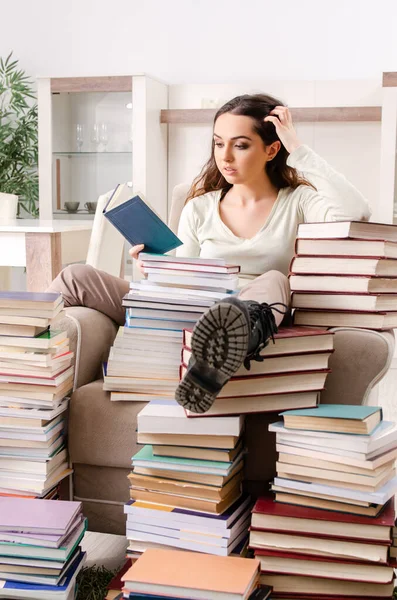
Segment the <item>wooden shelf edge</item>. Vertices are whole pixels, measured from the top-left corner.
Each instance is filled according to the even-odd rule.
[[[397,87],[397,72],[384,72],[383,75],[382,83],[382,87]]]
[[[51,78],[51,92],[107,92],[128,92],[132,91],[132,76],[97,76],[99,77]]]
[[[335,121],[352,122],[358,121],[365,122],[380,122],[381,118],[382,110],[381,106],[364,106],[360,107],[318,107],[291,108],[291,113],[295,122],[337,122]],[[218,109],[170,109],[161,111],[160,122],[170,124],[183,123],[187,124],[208,123],[212,123]]]

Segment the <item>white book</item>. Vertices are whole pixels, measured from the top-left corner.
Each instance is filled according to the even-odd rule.
[[[122,304],[126,307],[151,309],[172,310],[182,310],[192,312],[203,312],[213,304],[213,300],[204,298],[195,300],[194,299],[184,300],[180,298],[171,298],[167,297],[161,298],[146,297],[130,293],[124,296]]]
[[[392,241],[397,241],[397,227],[393,225],[372,222],[356,221],[341,221],[335,222],[303,223],[298,226],[297,237],[299,238],[326,239],[343,238],[370,239]]]
[[[347,487],[339,487],[313,483],[309,483],[277,477],[274,478],[274,485],[314,493],[327,495],[339,499],[347,499],[373,503],[374,504],[385,504],[390,498],[394,496],[397,491],[397,476],[395,476],[375,492],[359,491],[351,489]]]
[[[243,419],[242,415],[229,417],[207,417],[188,419],[184,410],[175,400],[151,402],[142,409],[137,417],[138,432],[143,433],[157,433],[180,434],[203,435],[226,435],[239,436],[243,425]]]
[[[190,286],[196,288],[214,288],[214,291],[223,292],[229,290],[236,290],[238,286],[238,277],[234,276],[235,277],[227,280],[227,281],[209,277],[194,277],[183,275],[182,276],[176,275],[148,274],[148,281],[162,284]]]
[[[175,365],[175,361],[177,360],[179,365],[181,353],[179,348],[177,351],[170,351],[166,354],[154,353],[151,357],[150,354],[140,356],[142,355],[131,355],[125,352],[119,354],[113,347],[110,351],[108,361],[108,370],[111,363],[114,365],[118,363],[126,367],[139,365],[148,366],[148,358],[150,358],[149,367],[155,365],[166,366]]]
[[[67,409],[68,405],[68,399],[65,399],[60,405],[52,410],[44,409],[38,409],[31,407],[25,407],[15,408],[12,402],[10,402],[10,406],[0,406],[0,417],[16,417],[32,419],[41,419],[45,421],[49,421],[53,419],[59,415]]]
[[[382,421],[371,435],[355,435],[327,432],[319,432],[306,430],[288,429],[284,427],[283,422],[277,422],[269,425],[269,431],[277,433],[277,442],[287,441],[291,446],[296,442],[308,445],[312,444],[322,447],[325,452],[330,447],[369,454],[383,447],[392,442],[397,442],[397,426],[394,422]]]
[[[230,538],[223,537],[212,534],[200,533],[196,531],[191,531],[184,529],[178,529],[167,527],[158,526],[154,524],[144,524],[136,522],[131,523],[127,521],[127,525],[126,538],[133,538],[135,534],[146,533],[156,535],[165,536],[181,540],[196,542],[206,543],[210,542],[220,548],[227,548],[234,545],[235,539],[241,536],[243,532],[248,536],[248,529],[250,525],[251,517],[249,514]]]
[[[108,363],[107,376],[116,377],[129,377],[138,378],[140,377],[149,378],[153,375],[153,370],[155,367],[156,375],[157,377],[178,379],[179,373],[179,365],[177,364],[163,367],[160,365],[155,366],[152,364],[144,366],[114,366],[110,363]]]
[[[143,291],[146,295],[159,294],[169,294],[174,296],[190,298],[191,297],[196,298],[205,297],[203,298],[221,299],[225,297],[226,293],[212,290],[194,289],[187,287],[177,287],[162,285],[151,282],[147,280],[142,280],[138,282],[130,282],[130,289]]]
[[[215,536],[221,539],[228,539],[233,538],[246,520],[251,517],[251,502],[249,497],[242,501],[238,500],[241,504],[241,510],[237,509],[235,516],[227,528],[224,522],[219,523],[216,519],[210,519],[207,514],[206,517],[200,517],[200,512],[197,517],[193,517],[193,523],[183,520],[183,515],[178,521],[178,512],[172,514],[174,518],[171,519],[168,512],[164,518],[163,511],[151,509],[144,511],[138,508],[133,513],[128,510],[133,505],[128,504],[124,506],[124,513],[127,514],[127,530],[138,524],[143,525],[154,525],[160,528],[167,528],[171,527],[175,530],[180,530],[202,534]],[[153,507],[157,506],[153,503]]]
[[[146,533],[138,532],[134,533],[133,537],[129,537],[128,539],[130,543],[134,543],[135,541],[142,542],[154,542],[163,545],[188,550],[221,556],[228,556],[233,550],[244,538],[248,534],[244,530],[233,542],[229,547],[225,548],[218,546],[211,541],[211,537],[208,538],[208,542],[206,543],[188,540],[179,540],[174,538]]]
[[[26,432],[19,431],[5,430],[4,428],[0,428],[0,440],[12,439],[16,440],[47,441],[50,440],[55,434],[59,432],[64,428],[64,424],[63,420],[52,428],[46,432],[40,433],[32,433],[27,428]]]
[[[207,264],[197,265],[199,264],[188,264],[177,262],[173,262],[149,261],[145,260],[143,263],[143,267],[146,271],[149,269],[155,269],[162,272],[174,271],[178,273],[184,272],[191,273],[202,273],[200,272],[219,274],[232,274],[241,272],[239,266],[226,265],[224,266],[215,266]]]
[[[182,341],[182,333],[178,331],[168,330],[161,330],[145,329],[145,331],[138,331],[134,328],[130,328],[124,325],[119,331],[116,338],[125,341],[129,343],[136,340],[149,340],[156,343],[157,337],[162,337],[167,338],[167,343],[169,342]]]
[[[184,329],[188,329],[194,326],[196,320],[183,321],[179,320],[170,320],[160,319],[152,318],[154,319],[133,318],[126,315],[126,325],[130,328],[146,329],[159,330],[172,330],[181,331]]]
[[[357,467],[369,470],[369,472],[384,464],[397,459],[397,447],[372,459],[368,459],[366,455],[362,453],[351,452],[344,450],[338,450],[331,452],[322,446],[306,446],[302,444],[289,445],[284,443],[276,443],[276,452],[297,457],[319,460],[325,460],[334,463],[335,470],[339,470],[337,465],[347,465],[350,467]]]
[[[176,270],[144,266],[145,274],[152,275],[163,275],[167,278],[173,278],[174,276],[180,278],[184,282],[185,278],[197,278],[214,279],[221,282],[223,281],[227,282],[236,279],[236,274],[232,273],[203,272],[203,271],[198,272],[191,270]]]
[[[139,260],[146,261],[152,261],[170,263],[190,264],[205,265],[222,266],[226,266],[227,264],[225,260],[220,258],[216,259],[209,258],[189,257],[177,257],[166,254],[159,254],[153,253],[141,252],[139,255]]]
[[[130,318],[162,319],[185,321],[189,321],[196,322],[201,316],[205,310],[198,312],[179,310],[163,310],[156,308],[137,308],[127,308],[126,312]]]

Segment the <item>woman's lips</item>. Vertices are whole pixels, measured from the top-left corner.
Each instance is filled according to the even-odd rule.
[[[234,174],[238,171],[236,169],[226,168],[224,168],[224,172],[230,175],[233,174]]]

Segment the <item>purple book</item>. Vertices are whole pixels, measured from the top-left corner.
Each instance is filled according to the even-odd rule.
[[[83,513],[79,513],[76,518],[71,524],[70,527],[65,534],[24,533],[8,532],[0,531],[0,544],[3,542],[9,542],[17,544],[24,544],[52,548],[59,548],[68,537],[76,532],[80,528],[84,521]]]
[[[48,501],[40,499],[32,499],[0,497],[0,537],[2,532],[41,533],[55,535],[64,535],[69,529],[80,512],[82,507],[81,502],[55,501]]]

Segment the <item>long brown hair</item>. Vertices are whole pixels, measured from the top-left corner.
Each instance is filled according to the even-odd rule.
[[[265,146],[269,145],[276,141],[280,141],[273,123],[263,121],[276,106],[284,106],[283,102],[269,95],[263,94],[254,95],[243,95],[235,97],[222,106],[217,112],[214,118],[214,125],[221,114],[229,113],[251,117],[253,121],[253,129],[262,139]],[[313,186],[293,168],[287,165],[288,152],[281,142],[281,147],[274,159],[268,162],[266,166],[267,173],[272,184],[278,189],[289,187],[294,189],[301,185]],[[204,194],[208,192],[222,189],[226,193],[233,185],[228,183],[216,165],[214,154],[214,140],[212,140],[211,156],[193,182],[187,196],[186,202],[193,198]]]

